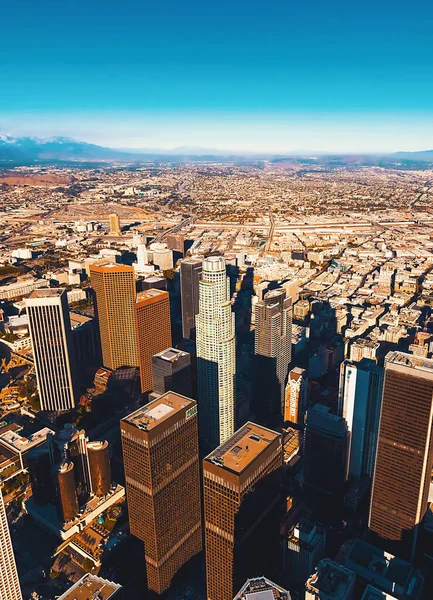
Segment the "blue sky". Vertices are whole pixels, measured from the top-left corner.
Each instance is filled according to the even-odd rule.
[[[374,0],[283,1],[207,0],[13,0],[3,2],[0,15],[0,129],[14,134],[46,136],[63,135],[116,147],[174,147],[184,145],[261,151],[383,151],[433,148],[433,3],[427,0]]]

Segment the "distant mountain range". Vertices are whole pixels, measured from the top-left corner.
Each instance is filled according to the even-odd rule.
[[[31,137],[18,137],[16,138],[0,133],[0,163],[9,162],[25,164],[36,162],[59,161],[76,161],[80,162],[91,161],[113,161],[118,160],[133,159],[134,155],[117,150],[74,140],[66,137],[54,137],[43,139]]]
[[[248,162],[255,162],[262,159],[272,160],[277,163],[289,162],[305,166],[320,166],[324,168],[371,166],[380,166],[392,168],[424,168],[429,164],[433,164],[433,150],[413,152],[399,152],[387,155],[364,154],[360,155],[330,155],[306,153],[302,156],[264,153],[237,153],[210,148],[190,147],[184,146],[168,150],[152,148],[145,148],[137,150],[127,149],[114,149],[79,141],[66,137],[52,137],[43,139],[32,137],[14,137],[0,133],[0,167],[6,167],[54,162],[104,163],[119,162],[138,162],[146,160],[169,160],[178,161],[195,159],[200,160],[218,160]]]

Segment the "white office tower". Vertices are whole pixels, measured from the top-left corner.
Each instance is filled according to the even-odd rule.
[[[146,245],[142,236],[134,236],[134,239],[137,243],[137,250],[136,254],[137,258],[137,262],[133,263],[134,270],[138,273],[143,273],[155,270],[152,266],[149,270],[149,264],[148,266],[149,259],[147,250]]]
[[[196,317],[196,340],[200,437],[204,445],[213,449],[228,439],[234,432],[235,400],[235,387],[234,382],[236,366],[235,345],[235,317],[231,307],[229,279],[226,274],[226,265],[223,257],[213,256],[204,260],[202,266],[202,278],[199,283],[199,313]]]
[[[35,367],[41,405],[42,410],[58,413],[72,409],[76,402],[76,394],[75,359],[72,347],[71,334],[71,329],[66,289],[52,288],[50,289],[41,289],[33,291],[26,300],[26,307],[29,320],[29,326],[33,350]]]
[[[152,254],[152,259],[155,266],[161,270],[169,270],[173,268],[173,252],[169,249],[165,243],[153,242],[155,243],[150,244],[150,250]]]
[[[340,373],[339,404],[339,414],[345,418],[350,433],[349,452],[349,477],[373,476],[381,404],[383,369],[377,366],[374,360],[363,359],[359,362],[354,362],[347,360],[342,363]]]
[[[1,490],[0,491],[0,596],[1,600],[22,600],[22,598],[12,545],[7,518],[6,511]]]

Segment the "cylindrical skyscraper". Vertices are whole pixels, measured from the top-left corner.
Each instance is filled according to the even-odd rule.
[[[91,483],[92,493],[98,496],[104,496],[108,494],[111,484],[111,471],[108,442],[106,441],[95,441],[87,443],[87,449]]]
[[[60,520],[64,523],[71,521],[78,515],[79,509],[77,495],[75,486],[74,467],[74,463],[70,462],[59,465],[56,475],[57,476],[58,494],[58,512]]]
[[[236,365],[235,346],[235,317],[231,309],[229,279],[226,274],[224,257],[214,256],[204,260],[202,267],[202,278],[199,284],[199,313],[196,317],[197,366],[200,430],[201,439],[207,447],[214,448],[228,439],[234,432],[235,398],[235,387],[234,382]]]

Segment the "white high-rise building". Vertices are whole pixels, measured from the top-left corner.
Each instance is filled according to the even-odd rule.
[[[77,394],[77,383],[75,373],[75,359],[71,339],[71,329],[69,311],[66,290],[57,288],[34,290],[26,300],[26,306],[29,322],[40,401],[42,410],[54,412],[68,411],[75,406]]]
[[[345,418],[350,434],[349,457],[349,477],[360,477],[364,475],[373,476],[381,404],[383,369],[377,366],[374,361],[367,359],[362,359],[359,363],[346,360],[342,363],[340,371],[339,406],[339,414]]]
[[[229,279],[226,274],[226,267],[224,257],[214,256],[204,260],[202,266],[202,278],[199,283],[199,313],[196,317],[196,337],[200,436],[205,445],[214,448],[227,440],[234,432],[235,410],[235,375],[236,367],[235,344],[235,317],[231,307]]]
[[[149,260],[147,249],[143,236],[134,236],[134,241],[137,242],[137,249],[136,254],[137,258],[137,262],[133,264],[134,270],[138,273],[152,272],[154,269],[153,265],[152,267],[148,264]]]
[[[0,489],[0,596],[1,600],[22,600],[21,592],[12,545],[2,493]]]

